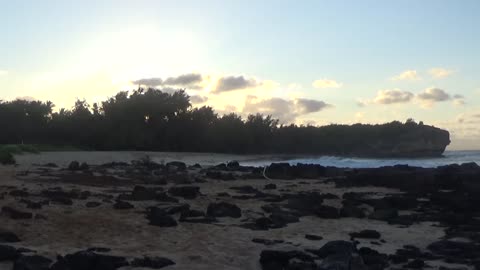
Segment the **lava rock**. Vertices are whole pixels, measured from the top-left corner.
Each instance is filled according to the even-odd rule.
[[[88,202],[84,205],[88,208],[94,208],[99,206],[102,204],[99,202],[90,201],[92,202]]]
[[[45,257],[37,255],[32,255],[30,256],[20,255],[14,262],[13,270],[48,270],[50,269],[50,265],[53,261]]]
[[[318,241],[323,240],[323,237],[321,236],[310,234],[306,234],[305,237],[306,239],[314,241]]]
[[[0,242],[9,243],[20,242],[20,240],[17,235],[12,232],[0,230]]]
[[[120,210],[131,209],[135,207],[131,204],[131,203],[123,201],[121,201],[117,200],[115,204],[113,205],[114,209]]]
[[[216,217],[225,217],[240,218],[242,214],[241,213],[241,209],[237,206],[236,205],[225,202],[220,202],[216,203],[212,203],[208,205],[207,210],[207,216]]]
[[[160,269],[166,267],[166,266],[175,265],[175,264],[176,263],[169,259],[161,257],[145,257],[141,258],[136,258],[132,261],[131,265],[135,267],[144,267],[156,269]]]
[[[363,230],[359,232],[355,232],[348,234],[353,238],[357,238],[374,239],[379,239],[381,236],[382,235],[378,232],[374,230]]]
[[[182,197],[186,199],[194,199],[200,194],[199,189],[200,191],[200,188],[196,186],[174,186],[169,189],[168,192],[170,194],[173,196],[180,197]]]
[[[13,261],[18,255],[18,254],[17,250],[13,247],[4,245],[0,245],[0,262],[3,261]]]
[[[272,190],[277,188],[277,186],[275,184],[271,183],[270,184],[266,184],[264,187],[265,190]]]
[[[330,206],[322,205],[323,206],[319,206],[315,211],[316,216],[321,218],[328,219],[336,219],[340,218],[340,214],[338,209],[334,207]]]
[[[33,214],[29,212],[24,212],[13,208],[8,206],[4,206],[3,208],[2,206],[2,213],[4,213],[8,216],[13,219],[31,219],[33,216]]]
[[[173,227],[178,225],[175,219],[168,215],[166,213],[164,210],[157,208],[151,208],[149,212],[147,214],[147,219],[151,222],[148,224],[161,227]]]

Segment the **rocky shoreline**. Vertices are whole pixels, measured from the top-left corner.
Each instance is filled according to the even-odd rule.
[[[388,269],[480,269],[480,168],[476,163],[429,168],[398,166],[369,169],[355,169],[324,167],[319,165],[275,163],[265,168],[247,167],[231,162],[215,166],[187,165],[183,162],[155,163],[147,158],[129,163],[115,162],[96,166],[74,162],[64,168],[51,164],[37,165],[27,170],[11,167],[1,167],[0,199],[0,269],[62,270],[119,269]]]

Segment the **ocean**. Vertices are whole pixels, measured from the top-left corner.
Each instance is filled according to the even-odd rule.
[[[287,162],[293,165],[298,163],[317,164],[325,166],[356,168],[373,168],[385,166],[400,165],[405,165],[421,167],[436,167],[451,164],[458,164],[474,162],[480,165],[480,151],[445,151],[442,157],[430,158],[365,158],[343,157],[327,156],[284,158],[277,158],[265,159],[251,160],[240,162],[242,165],[263,166],[267,165],[273,162]]]
[[[133,160],[138,160],[146,156],[150,157],[153,161],[162,164],[171,161],[182,161],[189,165],[197,163],[209,166],[236,160],[242,165],[249,166],[265,166],[275,162],[287,162],[291,164],[301,163],[318,164],[325,166],[329,166],[355,168],[372,168],[384,166],[398,165],[398,164],[423,167],[435,167],[454,163],[458,164],[471,162],[475,162],[480,165],[480,151],[446,151],[442,157],[432,158],[361,158],[345,157],[323,156],[302,156],[270,155],[240,155],[209,153],[154,152],[128,151],[108,151],[102,152],[96,151],[92,152],[82,151],[77,152],[43,152],[39,154],[24,154],[15,156],[17,163],[21,166],[31,167],[37,164],[55,163],[60,166],[67,166],[72,161],[85,162],[92,165],[97,165],[110,162],[129,162]]]

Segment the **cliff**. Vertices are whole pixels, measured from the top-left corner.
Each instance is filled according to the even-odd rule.
[[[394,136],[390,137],[380,138],[376,141],[367,142],[364,146],[359,148],[352,152],[352,154],[362,156],[391,157],[430,157],[441,156],[450,142],[449,132],[432,126],[418,125],[414,127],[406,127]]]

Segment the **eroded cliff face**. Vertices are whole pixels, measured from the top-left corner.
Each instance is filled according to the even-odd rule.
[[[363,147],[358,148],[353,154],[360,156],[383,157],[432,157],[441,156],[444,152],[446,148],[450,143],[450,135],[448,131],[431,126],[421,125],[417,125],[417,126],[400,131],[396,136],[383,138],[377,141],[369,143]]]

